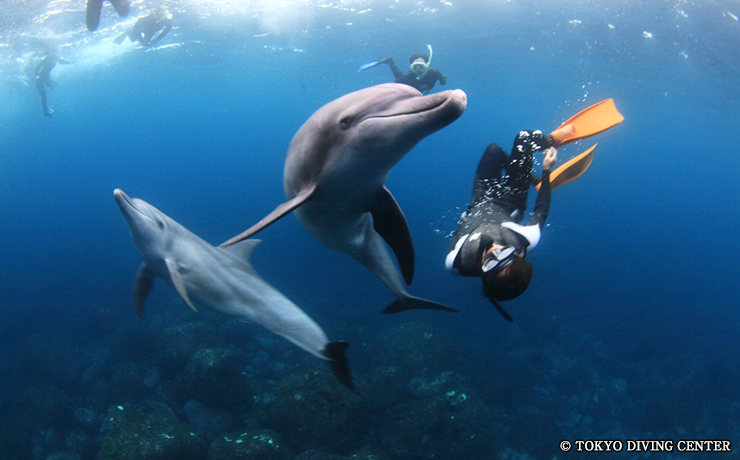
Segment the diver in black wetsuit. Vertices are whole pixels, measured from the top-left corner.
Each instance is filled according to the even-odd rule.
[[[409,60],[410,66],[410,72],[405,75],[395,63],[392,57],[387,58],[364,65],[358,70],[364,70],[382,64],[389,64],[395,78],[395,83],[405,84],[413,87],[424,94],[428,94],[439,80],[441,85],[446,85],[446,77],[438,70],[430,68],[432,53],[431,45],[427,45],[430,54],[428,56],[424,54],[413,54]]]
[[[41,103],[45,116],[51,117],[53,112],[53,107],[50,107],[47,102],[47,95],[45,85],[51,89],[55,88],[55,84],[50,77],[50,73],[57,63],[64,64],[71,64],[72,62],[64,60],[54,53],[48,53],[38,66],[36,72],[35,80],[36,86],[41,98]]]
[[[86,26],[89,31],[94,31],[98,29],[102,8],[103,0],[87,0],[86,15]],[[129,0],[109,0],[121,18],[122,17],[127,17],[130,11],[130,5]]]
[[[172,28],[172,15],[165,10],[158,10],[152,12],[146,16],[139,18],[131,29],[121,34],[114,39],[114,43],[121,44],[127,36],[133,42],[138,41],[144,46],[153,46],[168,34]]]
[[[557,160],[557,153],[552,136],[545,136],[539,131],[521,131],[517,136],[509,157],[497,144],[490,144],[480,160],[475,176],[472,198],[461,218],[447,253],[445,264],[447,269],[454,274],[473,277],[481,277],[484,295],[508,321],[512,321],[511,316],[497,302],[515,298],[526,290],[532,278],[532,264],[524,258],[537,244],[550,208],[550,173]],[[526,210],[529,188],[533,182],[540,182],[540,187],[533,214],[526,225],[520,225]],[[542,176],[538,181],[533,172],[534,153],[545,149]]]

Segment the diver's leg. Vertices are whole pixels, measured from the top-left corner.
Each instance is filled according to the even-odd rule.
[[[88,31],[95,31],[99,25],[102,8],[102,4],[103,0],[87,0],[86,17],[86,23]]]
[[[538,131],[529,131],[525,130],[519,132],[515,139],[506,169],[507,173],[504,179],[505,184],[513,189],[524,190],[528,190],[531,184],[534,161],[534,153],[542,149],[542,133]]]
[[[122,17],[127,17],[130,11],[130,5],[129,0],[109,0],[121,18]]]
[[[43,80],[37,76],[35,80],[37,89],[40,95],[42,108],[45,116],[50,117],[52,113],[49,109],[47,102],[47,94],[45,89]]]
[[[501,185],[501,173],[508,161],[508,157],[501,147],[496,144],[492,143],[486,149],[479,162],[474,178],[473,190],[471,203],[476,203],[483,195],[490,196],[492,193],[497,195],[500,191]]]

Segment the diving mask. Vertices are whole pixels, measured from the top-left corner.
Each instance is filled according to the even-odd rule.
[[[429,64],[422,59],[418,57],[410,66],[410,70],[418,76],[421,77],[427,72],[429,68]]]
[[[494,250],[487,257],[482,266],[482,271],[485,273],[492,271],[495,273],[499,272],[511,264],[516,256],[516,247],[509,245],[502,248]]]

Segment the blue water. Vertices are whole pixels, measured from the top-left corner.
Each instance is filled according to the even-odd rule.
[[[494,381],[510,379],[517,389],[504,404],[512,413],[536,406],[563,426],[564,438],[574,440],[573,401],[563,394],[543,393],[553,376],[574,371],[574,386],[625,380],[629,399],[615,413],[590,415],[607,421],[587,433],[597,439],[726,439],[740,443],[738,308],[740,200],[740,151],[735,142],[740,121],[739,7],[736,2],[498,1],[219,2],[176,1],[163,3],[173,12],[175,29],[154,50],[110,43],[150,2],[137,2],[128,20],[117,17],[107,2],[98,32],[84,30],[84,1],[57,2],[9,0],[0,6],[0,171],[0,243],[0,371],[0,413],[10,411],[18,392],[37,381],[19,370],[27,337],[66,338],[84,346],[101,342],[134,317],[131,288],[140,258],[112,196],[114,187],[147,201],[214,245],[250,227],[283,200],[282,167],[289,141],[304,121],[323,104],[352,91],[392,80],[385,65],[358,73],[359,65],[391,55],[404,69],[407,57],[434,45],[433,66],[447,75],[446,89],[463,89],[469,106],[460,119],[419,143],[393,170],[387,184],[406,214],[416,246],[417,267],[410,293],[456,307],[461,313],[410,312],[388,317],[379,312],[393,298],[373,275],[348,257],[319,246],[290,215],[263,232],[253,262],[257,271],[322,325],[330,337],[350,341],[349,357],[358,375],[371,371],[366,359],[352,353],[368,335],[408,321],[423,321],[445,329],[461,344],[455,370],[468,376],[490,406],[503,403]],[[458,217],[469,199],[473,173],[481,154],[490,141],[508,147],[519,129],[551,130],[581,109],[611,96],[626,121],[598,137],[594,163],[582,178],[554,191],[547,229],[532,256],[535,277],[526,294],[506,304],[516,323],[504,322],[481,295],[477,280],[453,278],[444,269],[443,259]],[[54,115],[44,118],[32,77],[44,44],[54,42],[71,65],[57,65],[51,74],[58,87],[48,92]],[[148,303],[147,315],[162,315],[177,294],[160,281]],[[591,139],[559,149],[561,162],[590,146]],[[661,413],[654,422],[629,423],[641,411]],[[560,438],[547,441],[558,456]]]

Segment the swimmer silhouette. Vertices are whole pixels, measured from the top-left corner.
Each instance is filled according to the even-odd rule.
[[[87,0],[86,17],[86,23],[88,31],[96,31],[99,25],[102,8],[103,0]],[[130,5],[129,0],[109,0],[121,18],[122,17],[127,17],[130,11]]]
[[[122,33],[114,39],[114,43],[121,44],[127,36],[132,42],[139,41],[142,46],[153,46],[168,34],[172,28],[172,15],[166,10],[160,9],[152,12],[146,16],[139,18],[131,29]]]
[[[52,89],[55,87],[55,83],[50,79],[50,73],[57,63],[64,64],[71,64],[72,62],[64,60],[55,53],[48,53],[38,66],[36,72],[35,83],[41,98],[41,103],[45,116],[51,117],[53,111],[53,107],[50,107],[47,102],[47,95],[45,87],[46,86]]]

